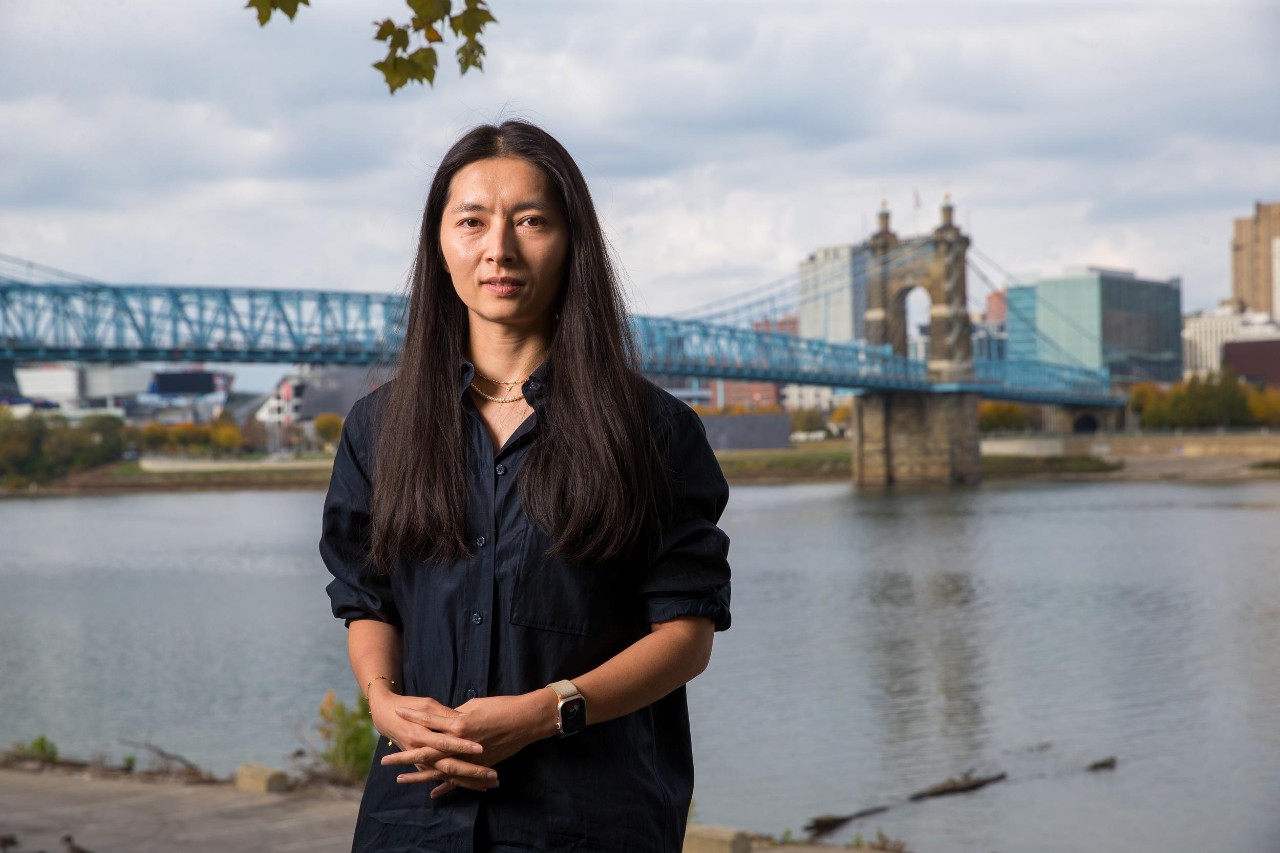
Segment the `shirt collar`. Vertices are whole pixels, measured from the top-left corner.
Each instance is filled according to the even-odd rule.
[[[526,401],[532,408],[539,409],[543,407],[549,394],[548,382],[549,362],[545,359],[530,375],[521,388],[522,393]],[[461,362],[459,368],[459,397],[464,397],[469,386],[476,379],[476,370],[474,364],[464,358]]]

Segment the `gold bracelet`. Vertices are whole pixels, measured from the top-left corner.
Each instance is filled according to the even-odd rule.
[[[395,681],[386,676],[381,675],[375,677],[369,681],[366,686],[365,693],[366,704],[369,702],[369,694],[373,683],[379,680],[387,680],[390,686],[394,686],[396,683]]]

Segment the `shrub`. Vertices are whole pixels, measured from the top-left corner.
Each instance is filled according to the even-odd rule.
[[[336,699],[335,691],[328,691],[318,709],[321,722],[315,727],[322,740],[319,757],[328,772],[336,779],[351,784],[358,783],[365,778],[371,765],[377,740],[367,702],[362,695],[358,697],[353,709]]]
[[[27,744],[14,744],[11,750],[11,754],[26,759],[39,761],[45,763],[52,764],[58,761],[59,753],[56,744],[43,734],[37,737]]]

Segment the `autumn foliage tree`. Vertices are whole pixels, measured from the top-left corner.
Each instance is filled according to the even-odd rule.
[[[1239,381],[1230,370],[1202,379],[1196,377],[1167,389],[1148,383],[1136,386],[1130,392],[1130,408],[1138,417],[1142,426],[1149,429],[1195,429],[1244,427],[1269,424],[1270,402],[1276,392],[1260,390]]]
[[[342,417],[335,413],[323,413],[316,416],[314,420],[314,428],[317,437],[326,444],[333,444],[337,442],[341,434],[343,423]]]
[[[1026,407],[1015,403],[995,401],[981,401],[978,408],[979,428],[982,432],[1005,431],[1023,431],[1034,425]]]
[[[117,418],[106,416],[90,416],[75,426],[59,415],[45,416],[34,414],[24,418],[14,418],[6,407],[0,406],[0,486],[18,487],[45,482],[73,471],[79,471],[117,461],[132,438],[124,424]]]

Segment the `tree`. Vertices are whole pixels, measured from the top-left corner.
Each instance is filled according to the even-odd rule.
[[[1022,431],[1030,427],[1030,420],[1024,407],[1015,403],[991,401],[980,401],[978,409],[980,431],[984,432],[997,431]]]
[[[326,445],[336,443],[340,437],[344,419],[340,415],[333,413],[321,413],[314,418],[314,426],[317,437]]]
[[[240,429],[232,417],[221,417],[210,426],[210,442],[216,453],[234,453],[240,450],[243,443],[243,437]]]
[[[242,448],[247,451],[254,452],[266,452],[269,448],[269,437],[266,427],[257,417],[250,415],[246,420],[241,430],[242,438]]]
[[[1280,389],[1261,389],[1250,386],[1247,389],[1249,411],[1255,423],[1269,427],[1280,427]]]
[[[404,0],[412,16],[407,23],[398,23],[390,18],[373,22],[376,29],[374,39],[387,44],[387,55],[373,65],[383,76],[392,94],[409,82],[433,84],[438,64],[436,45],[445,42],[443,32],[447,27],[461,42],[455,51],[460,73],[464,74],[472,68],[482,70],[485,50],[479,39],[486,25],[497,22],[488,9],[487,0],[460,0],[461,9],[455,14],[452,0]],[[264,26],[271,20],[273,13],[279,11],[292,20],[302,5],[310,5],[310,0],[248,0],[245,7],[255,10],[260,26]]]
[[[142,429],[142,443],[147,452],[158,453],[166,449],[171,440],[171,433],[163,424],[156,422],[149,422]]]

